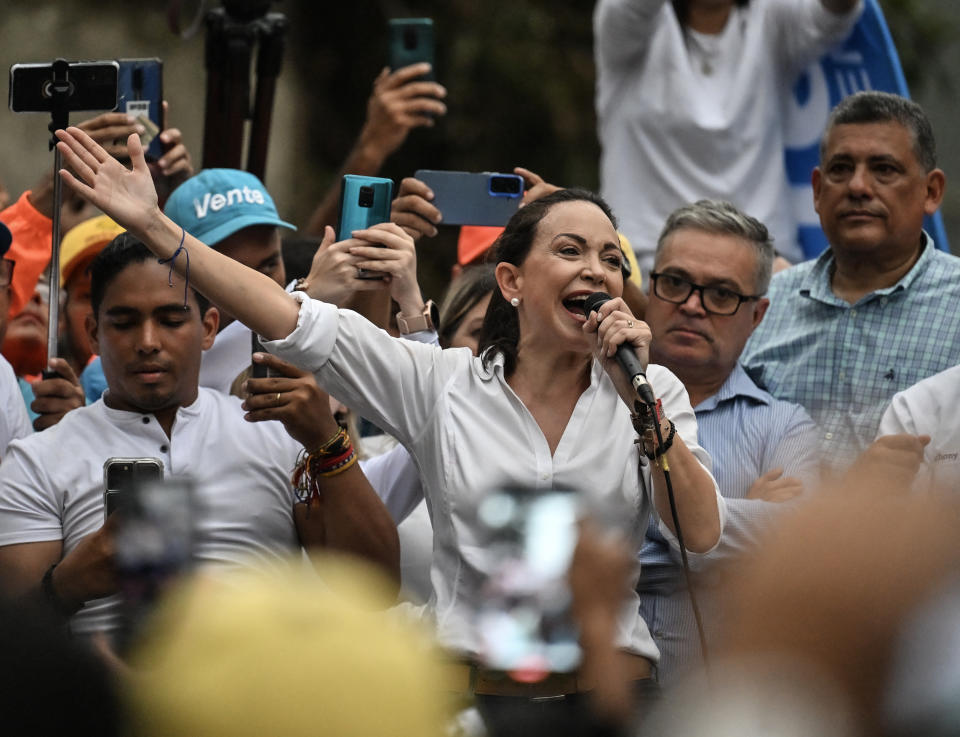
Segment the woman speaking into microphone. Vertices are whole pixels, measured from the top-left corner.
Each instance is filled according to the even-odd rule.
[[[128,229],[214,303],[260,334],[268,350],[315,374],[320,386],[400,440],[416,460],[434,526],[433,609],[439,642],[468,663],[477,656],[476,642],[462,598],[485,573],[489,559],[472,513],[477,497],[494,485],[577,489],[602,505],[622,506],[638,545],[653,508],[670,540],[675,532],[659,457],[668,450],[678,516],[687,550],[706,553],[719,541],[725,509],[709,471],[709,457],[697,444],[696,420],[683,386],[667,369],[646,365],[651,331],[634,317],[622,299],[621,251],[613,217],[603,201],[586,191],[561,190],[529,204],[516,213],[495,245],[497,283],[484,321],[478,357],[466,349],[447,349],[391,337],[355,313],[312,299],[300,292],[289,294],[270,279],[208,248],[162,215],[137,136],[128,139],[133,169],[129,171],[77,128],[57,132],[65,162],[77,175],[61,172],[65,183]],[[662,405],[661,429],[663,448],[648,432],[640,443],[632,416],[635,391],[614,357],[620,344],[631,345]],[[617,625],[616,641],[627,663],[622,671],[635,680],[647,677],[659,654],[631,594]],[[350,248],[358,268],[376,269],[377,263],[364,261],[376,247],[396,248],[410,239],[399,226],[387,223],[354,233]],[[585,687],[575,679],[547,681],[531,685],[529,696],[556,695]],[[602,291],[614,296],[587,317],[583,307],[586,296]]]

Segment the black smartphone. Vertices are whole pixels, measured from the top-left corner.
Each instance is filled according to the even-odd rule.
[[[522,680],[535,680],[552,672],[570,672],[579,665],[581,658],[577,628],[573,620],[567,574],[578,537],[579,495],[570,489],[498,488],[480,500],[477,510],[479,527],[490,561],[474,607],[476,628],[480,643],[479,657],[489,668],[522,675]]]
[[[397,18],[389,20],[389,65],[392,71],[420,62],[428,62],[431,66],[430,72],[420,78],[435,81],[434,64],[435,49],[433,20],[429,18]]]
[[[147,482],[162,480],[163,476],[163,463],[161,459],[150,457],[113,457],[106,460],[104,464],[104,513],[105,519],[117,509],[128,502],[134,489]]]
[[[338,240],[350,239],[352,231],[364,229],[379,223],[389,222],[393,187],[392,179],[354,175],[344,175],[342,183],[339,213]],[[379,272],[361,269],[358,274],[359,279],[382,279],[383,275]]]
[[[92,62],[66,62],[67,111],[90,111],[113,110],[117,104],[117,85],[119,65],[116,61],[96,61]],[[52,112],[54,80],[54,64],[13,64],[10,69],[9,106],[12,112]]]
[[[133,116],[146,130],[139,137],[147,155],[156,159],[161,158],[165,150],[158,136],[162,129],[162,102],[163,98],[162,85],[163,62],[158,58],[144,58],[140,59],[119,59],[116,110]]]
[[[489,172],[477,173],[456,171],[418,170],[414,176],[428,185],[434,193],[432,204],[441,211],[444,225],[504,226],[518,208],[524,194],[524,182],[521,175]]]

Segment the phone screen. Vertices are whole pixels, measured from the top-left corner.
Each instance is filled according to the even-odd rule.
[[[503,489],[491,494],[482,501],[478,509],[479,520],[489,533],[488,552],[493,560],[488,576],[481,588],[476,614],[476,626],[480,641],[480,658],[488,667],[509,672],[520,680],[537,680],[552,672],[566,672],[577,668],[581,658],[577,629],[571,616],[571,597],[567,581],[567,573],[576,544],[579,507],[577,493],[566,490]]]
[[[72,111],[112,110],[117,104],[118,65],[116,61],[96,62],[75,62],[68,64],[67,79],[69,83],[67,95],[67,110]],[[14,64],[10,70],[9,105],[12,112],[51,112],[53,101],[51,87],[54,77],[53,64]]]

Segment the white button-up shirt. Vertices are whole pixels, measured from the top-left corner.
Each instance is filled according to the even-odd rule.
[[[588,504],[622,520],[627,531],[640,541],[651,509],[649,469],[641,463],[628,410],[601,366],[594,361],[589,387],[582,393],[553,455],[537,422],[505,380],[501,358],[495,357],[487,367],[466,348],[442,350],[430,345],[393,338],[358,315],[295,293],[301,304],[297,328],[284,340],[263,343],[265,348],[315,374],[321,386],[392,435],[408,448],[419,470],[434,529],[433,590],[432,602],[440,642],[451,650],[475,656],[477,650],[468,607],[490,569],[491,560],[473,516],[477,501],[485,491],[502,485],[581,490]],[[710,457],[697,443],[696,419],[682,384],[665,368],[650,365],[648,377],[683,440],[707,469]],[[659,653],[639,613],[635,594],[625,606],[619,624],[618,645],[655,660]],[[718,493],[722,525],[725,509]]]

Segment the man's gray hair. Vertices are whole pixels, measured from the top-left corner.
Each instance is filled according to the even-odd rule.
[[[680,208],[669,215],[659,237],[655,257],[658,259],[669,236],[682,229],[691,229],[713,234],[734,236],[744,240],[754,248],[756,259],[753,295],[762,295],[766,293],[771,279],[775,251],[772,238],[767,228],[763,223],[740,210],[729,202],[716,200],[701,200]]]
[[[855,93],[845,98],[833,109],[827,123],[820,145],[820,164],[824,163],[827,139],[834,126],[850,124],[863,124],[893,122],[900,124],[910,132],[916,157],[925,171],[929,172],[936,168],[936,146],[932,127],[926,114],[917,103],[895,94],[873,91]]]

